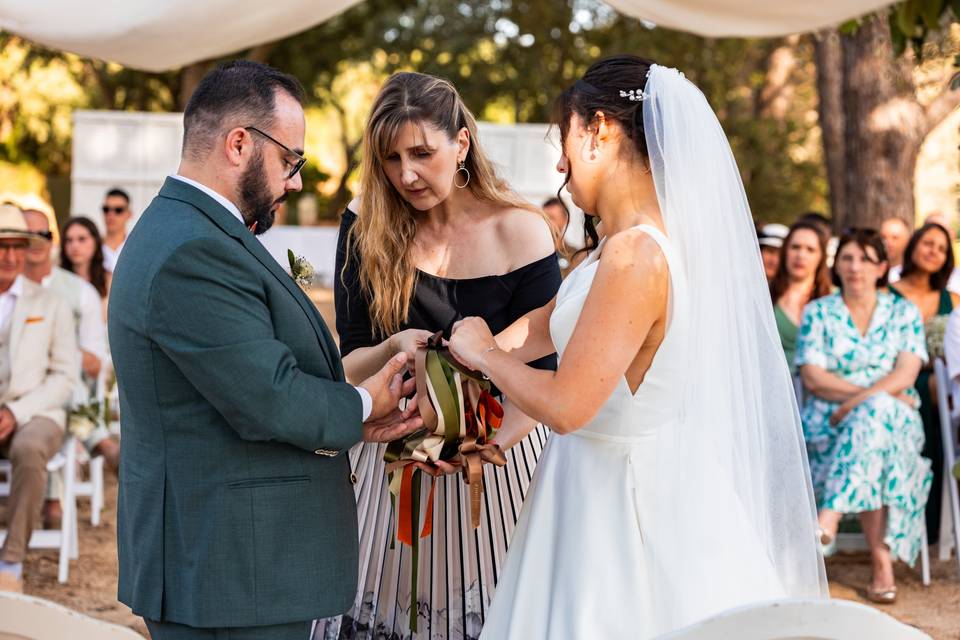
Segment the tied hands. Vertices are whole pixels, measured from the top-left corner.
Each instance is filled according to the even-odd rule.
[[[400,408],[400,400],[414,393],[416,383],[414,378],[403,382],[402,373],[407,366],[408,355],[402,352],[392,357],[381,370],[360,384],[370,395],[373,402],[371,413],[362,427],[362,439],[367,442],[389,442],[406,436],[422,428],[423,422],[419,415],[416,395],[407,401],[404,409]]]

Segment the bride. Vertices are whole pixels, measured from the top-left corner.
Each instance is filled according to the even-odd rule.
[[[494,338],[482,319],[468,318],[456,324],[449,347],[457,358],[486,374],[523,412],[554,429],[536,470],[482,634],[487,638],[649,638],[741,604],[786,597],[826,597],[826,580],[815,534],[816,514],[792,383],[777,335],[745,193],[728,142],[704,95],[678,71],[627,55],[600,60],[557,100],[563,153],[558,168],[575,203],[602,221],[603,240],[588,223],[593,252],[567,278],[553,302],[524,316]],[[536,370],[522,364],[556,350],[561,359],[557,372]],[[516,435],[500,432],[496,438],[512,442]]]

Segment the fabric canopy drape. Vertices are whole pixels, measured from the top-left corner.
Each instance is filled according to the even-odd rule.
[[[137,0],[0,0],[0,28],[44,45],[145,70],[160,71],[235,52],[301,32],[343,11],[359,0]],[[774,0],[608,0],[609,4],[625,14],[648,20],[664,27],[711,36],[775,36],[814,30],[856,17],[890,4],[890,0],[813,0],[785,2]],[[556,2],[560,11],[561,0],[541,0]]]

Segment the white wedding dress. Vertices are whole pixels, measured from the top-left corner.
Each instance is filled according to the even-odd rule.
[[[669,629],[670,623],[658,618],[658,605],[676,606],[655,599],[658,588],[648,564],[656,549],[649,546],[656,523],[654,516],[655,492],[671,490],[657,483],[655,454],[658,433],[675,427],[680,419],[682,392],[690,363],[684,361],[682,344],[687,332],[687,293],[679,257],[664,234],[653,226],[638,226],[656,241],[666,259],[670,274],[668,322],[665,336],[635,395],[623,378],[591,423],[568,435],[553,435],[548,441],[537,468],[481,638],[488,639],[626,638],[643,639]],[[709,590],[714,601],[697,603],[698,610],[716,613],[739,603],[781,597],[786,594],[771,563],[762,555],[736,513],[730,513],[714,526],[741,527],[742,549],[689,549],[693,560],[700,553],[729,554],[735,575],[702,577],[723,587]],[[562,361],[594,279],[604,242],[563,282],[550,323],[551,336]]]
[[[661,232],[653,227],[642,228],[660,245],[671,271],[671,312],[665,337],[635,396],[623,378],[595,418],[573,434],[551,436],[541,456],[481,638],[497,639],[645,637],[654,609],[644,544],[644,529],[651,525],[647,505],[653,504],[649,493],[656,488],[652,456],[657,432],[676,420],[675,405],[669,401],[682,383],[683,370],[670,353],[683,329],[683,287],[672,248]],[[549,328],[560,359],[572,335],[597,270],[602,244],[566,278],[559,292]]]
[[[551,434],[538,463],[482,633],[484,640],[645,639],[666,633],[734,607],[784,597],[818,598],[829,595],[816,537],[816,513],[795,394],[777,331],[746,195],[726,135],[702,93],[677,70],[653,64],[648,72],[641,103],[649,164],[665,231],[646,225],[637,227],[656,241],[669,269],[670,292],[665,336],[635,395],[623,378],[591,422],[569,435]],[[549,328],[563,367],[576,366],[563,359],[592,285],[603,248],[603,241],[560,287]],[[574,89],[596,94],[588,72]]]

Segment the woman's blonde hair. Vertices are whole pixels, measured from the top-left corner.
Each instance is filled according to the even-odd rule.
[[[471,145],[464,162],[471,177],[466,188],[480,201],[511,208],[536,209],[517,195],[496,173],[492,164],[483,152],[478,139],[476,121],[452,84],[445,80],[425,74],[405,72],[392,75],[382,87],[373,105],[364,133],[362,151],[360,211],[347,239],[348,254],[355,251],[360,264],[359,277],[362,292],[370,302],[369,314],[374,331],[389,335],[395,333],[406,320],[416,281],[416,272],[411,255],[416,229],[415,211],[390,183],[383,166],[402,127],[409,122],[432,125],[454,141],[462,127],[468,130]]]

